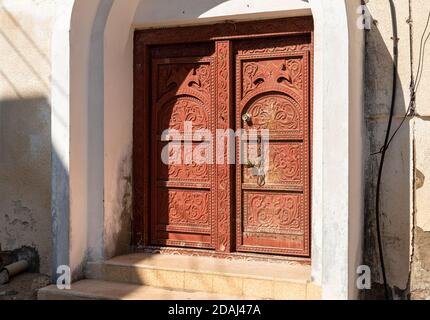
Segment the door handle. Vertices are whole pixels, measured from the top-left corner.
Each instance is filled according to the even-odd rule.
[[[257,178],[257,184],[259,187],[263,187],[265,185],[266,181],[265,162],[264,157],[262,154],[262,137],[258,135],[257,140],[257,144],[258,156],[256,159],[252,160],[248,159],[246,165],[247,169],[252,169],[252,176],[258,177]],[[247,113],[242,116],[242,120],[247,123],[250,124],[252,120],[251,114]]]

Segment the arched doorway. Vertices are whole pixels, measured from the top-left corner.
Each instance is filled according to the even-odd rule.
[[[86,261],[108,258],[125,252],[129,246],[131,218],[131,182],[133,103],[133,31],[139,27],[211,23],[216,21],[286,17],[293,15],[313,15],[315,26],[315,46],[313,134],[312,207],[312,270],[314,281],[322,286],[326,298],[347,298],[355,295],[354,281],[355,269],[361,258],[362,199],[361,182],[361,86],[352,87],[350,83],[362,83],[362,31],[356,28],[358,1],[331,0],[327,1],[285,1],[283,9],[277,0],[275,12],[267,2],[264,8],[258,5],[249,7],[239,1],[202,2],[201,7],[193,7],[192,1],[183,1],[173,8],[166,3],[158,1],[90,1],[78,0],[65,3],[63,21],[58,23],[54,44],[53,75],[57,85],[53,90],[53,114],[61,115],[53,119],[53,142],[59,145],[65,141],[71,142],[61,147],[58,160],[67,171],[53,170],[53,196],[55,265],[68,264],[78,277]],[[59,92],[58,87],[65,88],[65,92]],[[333,153],[334,140],[337,149]]]

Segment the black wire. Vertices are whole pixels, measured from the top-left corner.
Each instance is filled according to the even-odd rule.
[[[394,139],[400,130],[403,126],[403,125],[408,117],[412,109],[413,105],[412,100],[407,111],[405,115],[402,119],[402,120],[399,125],[396,129],[393,134],[389,140],[388,145],[387,143],[386,149],[388,149]]]
[[[413,69],[411,73],[412,75],[410,87],[411,92],[410,103],[408,108],[401,122],[397,128],[392,135],[386,148],[387,150],[397,134],[402,127],[408,117],[414,115],[415,111],[416,93],[419,87],[421,81],[424,68],[425,51],[427,43],[430,38],[430,32],[424,40],[428,28],[430,24],[430,11],[429,13],[425,28],[422,34],[420,44],[419,62],[417,70],[416,81],[415,83],[413,75]],[[382,149],[378,152],[374,154],[382,153]]]
[[[393,82],[390,114],[385,139],[384,146],[381,152],[381,157],[378,175],[376,191],[376,209],[375,209],[378,246],[381,269],[383,280],[385,299],[389,301],[389,291],[385,266],[382,239],[380,217],[380,204],[381,188],[383,172],[387,148],[390,138],[391,129],[393,121],[396,100],[397,78],[398,56],[398,39],[396,9],[393,0],[389,0],[392,20],[393,34]]]
[[[398,57],[398,49],[397,26],[396,9],[393,0],[389,0],[392,19],[393,31],[393,84],[390,114],[384,145],[379,152],[374,154],[381,154],[376,193],[376,210],[375,210],[378,245],[380,262],[384,285],[385,299],[387,300],[390,298],[384,259],[382,239],[380,219],[380,201],[382,178],[385,159],[387,150],[398,133],[403,126],[408,116],[414,115],[415,113],[416,94],[419,87],[424,69],[425,55],[425,51],[427,43],[430,38],[430,32],[425,38],[430,22],[430,11],[428,16],[425,28],[421,37],[420,45],[419,62],[416,77],[417,81],[414,80],[414,72],[411,64],[410,102],[406,112],[401,122],[390,138],[391,129],[394,116],[394,112],[396,99],[397,81]],[[409,23],[412,23],[412,17],[410,12]],[[411,60],[412,62],[412,38],[411,40]],[[409,37],[413,37],[412,33]]]
[[[418,68],[417,71],[417,82],[414,87],[414,91],[417,91],[420,81],[423,69],[425,47],[429,38],[429,36],[428,35],[424,43],[424,38],[430,23],[430,11],[429,13],[424,31],[421,37],[420,45],[419,62]]]
[[[383,149],[388,149],[394,139],[400,130],[403,126],[408,116],[414,116],[415,112],[416,94],[419,87],[423,72],[424,66],[425,51],[427,43],[430,38],[430,32],[425,39],[428,28],[430,24],[430,11],[429,13],[425,27],[421,36],[419,58],[419,62],[417,70],[416,83],[414,79],[413,70],[411,70],[410,99],[409,106],[401,122],[392,135],[388,142],[387,146],[383,146],[379,151],[372,154],[373,155],[381,154]]]
[[[415,97],[415,93],[414,91],[411,95],[411,100],[408,108],[400,123],[392,135],[387,144],[382,147],[379,151],[371,154],[372,156],[377,155],[382,153],[384,149],[387,150],[400,130],[402,128],[408,117],[414,115]]]
[[[424,70],[423,66],[424,62],[424,54],[423,52],[422,58],[423,60],[420,71],[418,69],[419,75],[417,75],[418,79],[417,78],[417,83],[414,90],[418,90],[419,84],[421,83],[422,75]],[[430,32],[426,39],[424,43],[424,45],[423,50],[425,51],[426,46],[428,41],[430,37]]]

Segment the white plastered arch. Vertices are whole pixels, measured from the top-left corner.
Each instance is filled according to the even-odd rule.
[[[54,223],[54,267],[64,264],[70,265],[76,278],[80,277],[86,261],[104,259],[126,252],[128,243],[132,140],[133,76],[133,32],[136,27],[186,25],[219,21],[308,15],[313,14],[315,25],[313,162],[312,211],[312,275],[315,283],[322,286],[324,299],[356,298],[355,271],[361,261],[363,216],[362,135],[363,32],[357,26],[359,0],[275,0],[274,5],[258,0],[202,0],[197,7],[194,0],[178,0],[173,7],[170,2],[162,0],[68,0],[63,2],[55,29],[53,42],[52,139],[54,149],[52,183],[52,208]]]

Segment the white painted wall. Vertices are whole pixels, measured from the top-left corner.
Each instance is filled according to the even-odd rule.
[[[104,67],[105,73],[104,83],[105,89],[104,136],[104,146],[105,150],[104,157],[105,168],[104,172],[105,182],[104,186],[105,204],[105,215],[104,220],[105,230],[104,241],[105,245],[104,254],[109,257],[128,252],[130,246],[132,207],[131,199],[132,187],[132,153],[133,131],[133,40],[134,29],[132,26],[135,12],[139,2],[138,0],[130,0],[128,1],[115,1],[106,24],[104,49],[105,59]]]
[[[85,5],[80,1],[75,1],[71,19],[70,46],[70,227],[70,264],[75,274],[79,274],[89,254],[92,254],[94,258],[101,258],[103,229],[100,222],[103,218],[103,207],[99,205],[103,200],[103,179],[103,158],[99,152],[103,153],[103,138],[100,142],[100,133],[103,129],[103,101],[103,85],[101,76],[103,62],[90,66],[90,61],[94,61],[92,55],[101,54],[98,58],[102,62],[103,54],[99,43],[103,35],[103,29],[92,37],[94,30],[97,26],[98,19],[104,19],[97,16],[98,10],[102,4],[97,1],[86,1]],[[98,142],[90,144],[98,137]],[[96,122],[90,123],[90,117]],[[98,160],[97,165],[93,162]],[[96,242],[91,243],[90,239]],[[99,112],[96,116],[95,111]]]
[[[361,263],[362,229],[363,212],[361,201],[363,197],[361,150],[362,152],[362,119],[359,115],[362,109],[362,88],[359,84],[363,73],[363,52],[364,46],[362,30],[356,28],[356,10],[361,1],[344,1],[311,1],[315,23],[315,57],[314,129],[313,210],[313,249],[316,254],[313,258],[313,277],[321,282],[323,289],[323,299],[344,299],[358,297],[355,289],[356,269]]]
[[[69,181],[70,169],[70,79],[70,70],[69,29],[73,6],[73,0],[67,0],[58,5],[56,9],[56,16],[57,18],[53,27],[52,44],[52,71],[51,75],[52,79],[51,94],[52,111],[51,116],[51,143],[56,155],[52,157],[51,188],[51,201],[52,223],[53,242],[52,265],[52,274],[55,275],[57,266],[64,265],[69,265],[70,241],[69,219],[70,217],[70,185]]]

